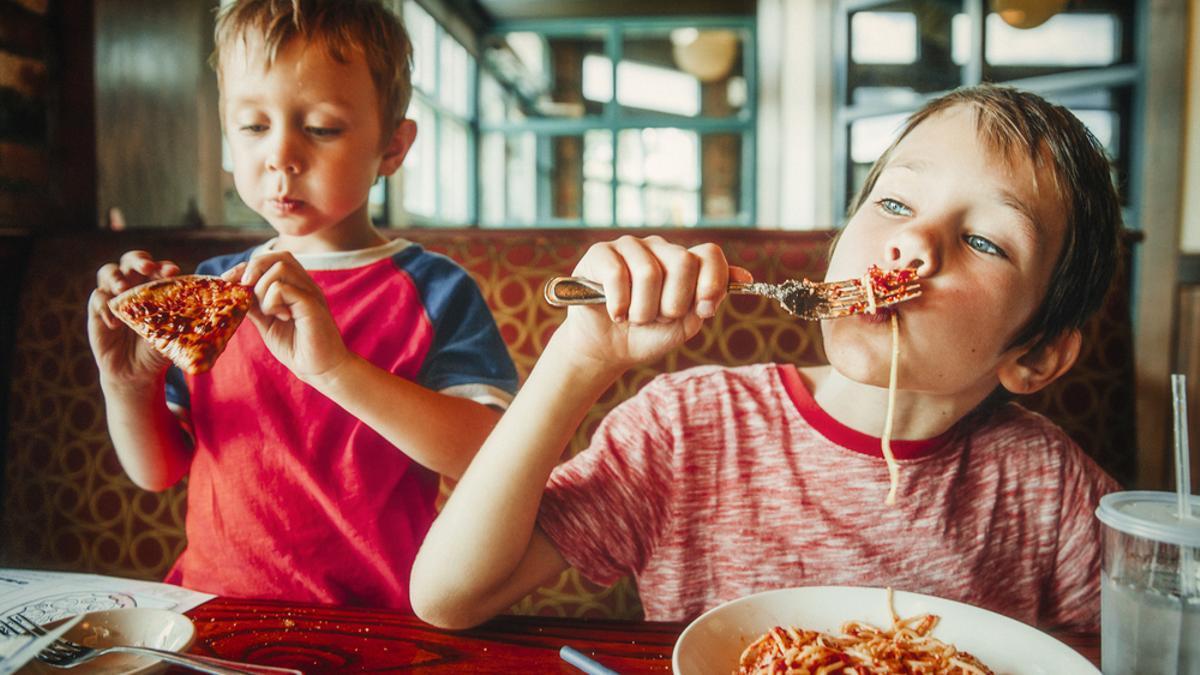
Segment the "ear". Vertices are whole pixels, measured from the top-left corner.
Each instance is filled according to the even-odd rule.
[[[380,177],[389,176],[397,171],[415,140],[417,133],[417,126],[415,121],[405,118],[398,125],[384,148],[382,159],[378,172]]]
[[[1030,349],[1015,349],[999,368],[998,375],[1001,385],[1010,392],[1021,395],[1034,393],[1044,388],[1066,372],[1076,362],[1081,346],[1081,334],[1078,329],[1066,331],[1035,351]]]

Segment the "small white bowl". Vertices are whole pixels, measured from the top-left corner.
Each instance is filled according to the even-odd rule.
[[[178,612],[154,608],[125,608],[92,612],[85,615],[82,621],[67,632],[63,638],[92,647],[99,648],[117,645],[142,646],[178,652],[186,651],[194,643],[195,627],[189,618]],[[81,675],[102,673],[127,675],[152,673],[162,669],[165,665],[155,658],[125,654],[109,654],[67,671],[52,668],[35,660],[21,670],[20,674],[57,675],[68,672],[74,675]],[[61,620],[48,625],[57,625]]]
[[[762,592],[725,603],[702,614],[683,631],[676,643],[673,655],[673,670],[676,675],[730,674],[736,672],[742,650],[774,626],[797,626],[810,630],[839,633],[842,623],[857,619],[885,629],[892,624],[884,588],[823,586],[784,589]],[[995,672],[1013,675],[1099,675],[1099,671],[1075,650],[1029,625],[990,611],[959,602],[922,594],[896,591],[893,598],[896,611],[903,618],[929,613],[941,617],[931,636],[974,655]]]

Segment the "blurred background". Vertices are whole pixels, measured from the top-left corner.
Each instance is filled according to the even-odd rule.
[[[1169,444],[1168,372],[1187,371],[1200,378],[1200,7],[1187,0],[387,0],[405,19],[415,47],[413,117],[419,124],[419,137],[400,174],[374,187],[372,217],[385,227],[512,228],[684,228],[835,229],[842,223],[847,202],[906,115],[931,97],[965,83],[1000,82],[1030,89],[1071,108],[1107,147],[1129,227],[1142,234],[1134,255],[1133,283],[1140,445],[1159,449]],[[208,65],[215,0],[0,0],[0,227],[36,233],[110,229],[238,229],[264,227],[234,191],[218,122],[216,80]],[[1152,484],[1167,477],[1160,453],[1148,453],[1138,470]]]

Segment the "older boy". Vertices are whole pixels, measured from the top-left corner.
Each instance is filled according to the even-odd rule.
[[[252,287],[258,303],[210,373],[184,378],[110,314],[106,302],[112,295],[147,279],[175,275],[179,268],[136,251],[101,269],[89,306],[89,334],[99,368],[112,440],[125,470],[142,487],[160,491],[188,474],[187,546],[167,580],[224,595],[409,608],[408,575],[418,546],[433,517],[439,474],[459,476],[488,432],[516,386],[515,370],[479,290],[461,267],[406,241],[388,241],[368,218],[367,193],[375,179],[396,172],[415,137],[415,124],[403,117],[410,97],[410,43],[397,17],[368,0],[243,0],[225,7],[217,20],[214,62],[221,89],[221,119],[228,138],[239,195],[279,233],[257,249],[207,261],[197,271],[222,275]],[[192,435],[185,435],[172,410],[181,416]]]
[[[734,597],[772,588],[818,584],[887,586],[957,599],[1040,625],[1095,630],[1099,622],[1099,542],[1092,511],[1100,495],[1116,487],[1057,426],[1015,405],[984,405],[998,389],[1020,394],[1038,391],[1070,367],[1080,347],[1079,325],[1101,302],[1113,265],[1121,217],[1104,156],[1094,139],[1069,112],[1030,94],[989,86],[953,92],[922,109],[873,169],[833,252],[827,279],[857,278],[871,265],[918,270],[924,295],[899,309],[899,385],[892,447],[901,464],[897,504],[887,506],[888,474],[879,455],[893,342],[889,319],[881,315],[827,321],[823,326],[827,368],[766,364],[738,368],[704,367],[660,377],[606,417],[587,451],[556,468],[560,452],[586,410],[626,367],[657,358],[694,334],[723,298],[728,280],[746,280],[712,244],[685,250],[655,237],[622,239],[590,249],[574,272],[604,285],[607,308],[572,308],[512,406],[482,448],[428,535],[413,569],[414,609],[438,626],[467,626],[484,620],[570,564],[601,584],[634,573],[648,620],[685,620]]]

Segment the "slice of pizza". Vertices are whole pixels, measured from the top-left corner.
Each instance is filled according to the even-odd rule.
[[[203,373],[211,368],[246,315],[252,300],[250,289],[214,276],[198,275],[182,275],[165,279],[151,281],[132,288],[111,299],[108,304],[113,313],[182,370],[190,374]]]

